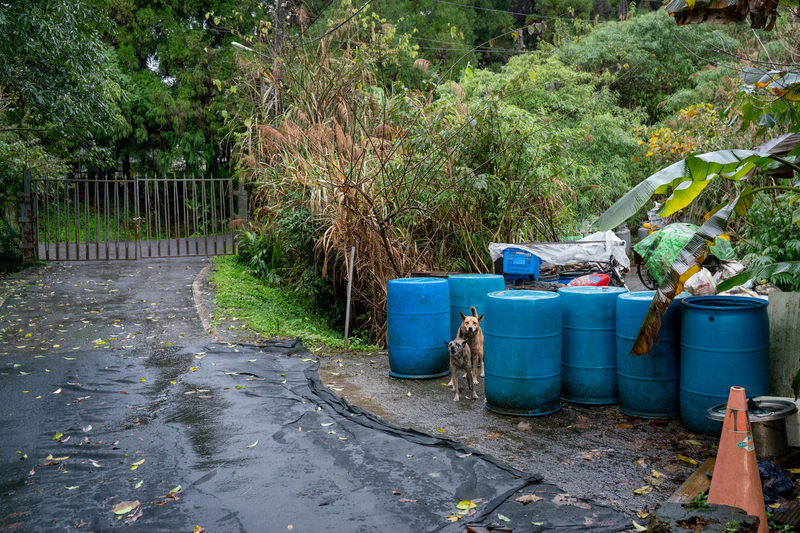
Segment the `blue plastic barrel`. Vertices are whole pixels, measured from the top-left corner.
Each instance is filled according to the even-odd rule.
[[[628,292],[622,287],[577,286],[560,288],[558,292],[562,298],[562,399],[575,403],[600,405],[618,403],[616,353],[616,301],[620,294]]]
[[[656,291],[643,291],[619,295],[617,300],[616,325],[617,376],[619,399],[619,410],[626,415],[662,420],[678,418],[680,414],[680,337],[681,317],[683,309],[682,300],[690,294],[686,293],[679,294],[670,305],[666,314],[661,317],[661,326],[658,332],[659,342],[645,355],[634,355],[630,353]]]
[[[389,353],[390,371],[388,375],[399,378],[422,379],[444,376],[450,372],[449,359],[445,342],[449,341],[449,286],[446,279],[436,278],[406,278],[389,280],[387,291],[387,341]]]
[[[766,395],[769,391],[769,324],[767,310],[767,301],[755,298],[728,296],[692,296],[684,299],[681,332],[681,361],[680,402],[681,420],[684,426],[697,433],[716,434],[721,432],[721,422],[708,419],[706,415],[709,408],[726,403],[731,386],[745,387],[748,398]]]
[[[487,409],[498,413],[519,416],[535,416],[548,414],[560,410],[561,372],[561,297],[553,292],[512,290],[491,293],[487,296],[485,316],[482,326],[484,338],[485,378],[484,383]]]
[[[465,274],[461,275],[453,275],[448,277],[450,300],[450,338],[454,339],[462,322],[460,313],[471,317],[470,307],[475,307],[479,316],[485,312],[485,301],[488,293],[505,290],[505,284],[504,277],[500,275],[484,274]]]

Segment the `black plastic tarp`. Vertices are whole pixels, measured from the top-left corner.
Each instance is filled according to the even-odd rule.
[[[260,346],[166,346],[149,354],[139,350],[94,350],[6,360],[0,380],[0,526],[16,531],[108,530],[113,529],[154,532],[192,531],[196,524],[211,532],[307,531],[376,532],[464,531],[467,523],[497,523],[516,531],[573,530],[604,532],[623,530],[630,520],[614,509],[562,495],[557,487],[544,483],[541,477],[519,471],[454,441],[394,426],[344,401],[319,381],[317,365],[299,343],[290,341]],[[452,523],[446,519],[463,499],[477,503],[473,513]],[[116,515],[113,507],[124,501],[139,501],[139,507]],[[514,500],[525,493],[543,498],[526,506]]]

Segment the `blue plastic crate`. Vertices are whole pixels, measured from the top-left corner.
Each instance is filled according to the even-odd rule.
[[[529,275],[532,275],[534,280],[538,280],[539,273],[541,265],[541,259],[537,256],[527,251],[515,248],[506,248],[503,252],[503,273],[506,280],[510,280],[522,278],[527,280]]]

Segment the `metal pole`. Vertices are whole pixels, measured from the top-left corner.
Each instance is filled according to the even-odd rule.
[[[344,336],[344,351],[346,352],[348,348],[349,319],[350,313],[351,292],[352,286],[353,270],[355,247],[351,247],[350,261],[349,266],[348,282],[346,312]]]

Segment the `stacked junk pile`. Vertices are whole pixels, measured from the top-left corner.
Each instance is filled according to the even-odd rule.
[[[604,264],[629,269],[626,241],[607,231],[573,243],[491,244],[492,257],[502,263],[504,274],[462,274],[441,278],[404,278],[389,281],[387,306],[390,376],[406,379],[437,378],[451,373],[446,343],[456,338],[463,316],[470,316],[472,307],[482,319],[485,405],[488,410],[509,416],[545,416],[560,410],[562,401],[590,405],[618,404],[623,414],[657,420],[676,419],[693,432],[721,436],[718,455],[705,462],[686,483],[695,488],[692,498],[711,485],[708,502],[738,507],[760,518],[759,532],[766,533],[765,495],[773,521],[795,525],[800,521],[799,492],[780,468],[800,461],[800,422],[790,385],[797,366],[795,328],[800,302],[788,303],[796,294],[745,287],[716,295],[716,281],[739,271],[727,241],[714,243],[720,261],[714,274],[706,268],[691,290],[676,297],[662,319],[658,341],[646,355],[631,355],[631,349],[656,291],[630,292],[623,282],[614,287],[612,274],[600,279]],[[692,228],[684,224],[674,224],[639,242],[637,251],[651,264],[668,264],[670,252]],[[654,514],[650,525],[676,518],[665,509]],[[583,269],[571,269],[568,265],[582,264]],[[602,271],[585,272],[587,265]],[[767,490],[759,482],[759,468]]]

